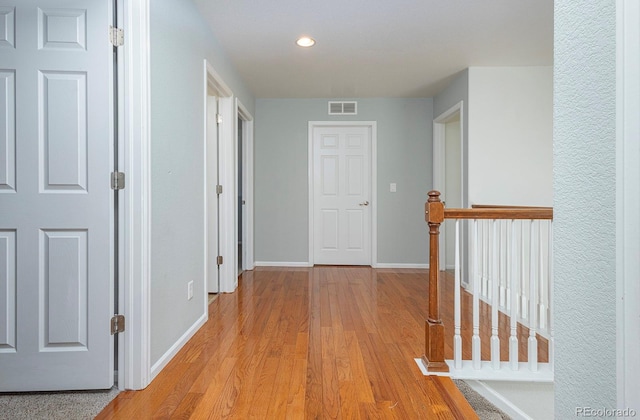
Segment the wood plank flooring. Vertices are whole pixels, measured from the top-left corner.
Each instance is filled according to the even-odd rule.
[[[427,270],[378,270],[367,267],[315,267],[302,269],[261,268],[242,274],[238,292],[220,295],[209,307],[209,320],[193,338],[145,390],[123,392],[99,414],[98,419],[146,419],[150,418],[191,419],[257,418],[266,419],[471,419],[478,418],[449,378],[423,377],[413,359],[424,353],[424,320],[426,315],[428,274]]]

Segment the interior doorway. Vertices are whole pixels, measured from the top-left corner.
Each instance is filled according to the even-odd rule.
[[[220,285],[219,268],[217,264],[217,258],[219,254],[220,242],[219,234],[220,218],[219,219],[220,208],[219,197],[217,193],[217,186],[219,182],[219,130],[217,122],[218,108],[218,99],[214,90],[209,89],[208,92],[206,106],[206,124],[205,153],[206,157],[205,172],[206,206],[206,227],[205,231],[206,241],[206,265],[207,287],[208,294],[219,293],[220,289]]]
[[[223,187],[227,185],[227,191],[234,191],[235,176],[229,177],[228,172],[233,170],[235,164],[228,158],[229,154],[233,157],[235,153],[232,147],[235,143],[233,136],[235,127],[232,92],[205,59],[205,136],[204,140],[205,160],[205,256],[206,289],[210,294],[234,290],[231,285],[233,281],[228,269],[228,264],[235,265],[235,245],[229,247],[229,238],[235,237],[235,232],[229,228],[234,225],[235,215],[231,210],[235,207],[235,200],[230,200],[229,193],[223,195]],[[227,266],[222,265],[226,262]]]
[[[236,177],[236,207],[235,211],[237,224],[236,230],[237,238],[236,279],[244,271],[254,269],[253,236],[253,138],[253,117],[240,101],[236,99]]]
[[[462,182],[461,173],[462,169],[461,160],[461,135],[460,112],[456,112],[452,117],[452,119],[445,122],[445,175],[443,193],[443,198],[448,208],[462,208]],[[445,229],[445,262],[443,266],[446,270],[455,268],[455,229],[452,225],[448,224]]]
[[[243,252],[243,225],[244,221],[243,214],[243,208],[245,204],[243,197],[243,172],[244,168],[243,161],[243,120],[238,116],[237,123],[237,183],[237,196],[238,204],[237,202],[238,247],[238,274],[242,274],[243,268],[244,255]]]
[[[441,192],[441,198],[447,208],[463,208],[465,204],[464,178],[465,174],[464,162],[464,123],[463,102],[461,101],[438,116],[434,120],[433,167],[434,189]],[[455,268],[455,228],[452,222],[445,221],[440,227],[440,253],[439,265],[441,270]],[[466,252],[465,239],[467,235],[464,225],[462,227],[463,243],[460,247],[461,269],[462,278],[466,283]]]

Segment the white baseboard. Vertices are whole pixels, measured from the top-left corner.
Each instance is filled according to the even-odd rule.
[[[283,262],[261,261],[257,261],[254,263],[255,267],[311,267],[314,265],[307,262]],[[430,264],[422,264],[400,263],[378,263],[376,264],[372,264],[372,268],[387,268],[394,269],[392,268],[403,269],[428,269]]]
[[[313,265],[308,262],[282,262],[260,261],[255,261],[254,263],[255,267],[312,267]]]
[[[418,264],[396,263],[377,263],[372,265],[373,268],[386,268],[393,269],[395,268],[400,269],[427,269],[429,268],[429,264]]]
[[[208,314],[205,312],[169,349],[151,368],[149,384],[173,358],[180,350],[195,334],[206,322],[208,318]]]

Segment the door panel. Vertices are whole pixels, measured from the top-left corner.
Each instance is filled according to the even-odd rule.
[[[86,72],[41,72],[39,74],[39,89],[38,94],[40,121],[39,133],[40,137],[40,186],[41,192],[86,192],[87,176],[87,117],[86,113],[88,109],[86,86],[87,78]]]
[[[322,193],[324,197],[333,196],[337,196],[338,192],[338,183],[339,179],[338,168],[338,156],[322,156],[322,178],[321,183]]]
[[[0,132],[0,194],[4,192],[13,192],[15,189],[15,148],[16,144],[15,117],[15,70],[0,70],[0,127],[4,127]]]
[[[16,234],[15,230],[0,230],[0,336],[0,353],[15,353],[16,349],[16,331],[15,327],[16,323],[16,286],[17,282],[15,261],[16,253]]]
[[[40,347],[42,351],[69,351],[69,349],[87,351],[88,307],[87,295],[88,285],[88,266],[87,231],[61,230],[41,230],[40,255],[42,259],[40,263],[42,274],[39,293],[41,301],[40,323],[41,327]]]
[[[313,136],[314,196],[314,264],[371,265],[371,211],[368,205],[371,198],[371,132],[369,127],[355,126],[335,126],[331,127],[314,127]]]
[[[0,48],[15,48],[15,7],[11,6],[5,6],[4,4],[0,6],[0,28],[4,28],[4,30],[0,32]]]
[[[355,210],[351,209],[346,211],[347,231],[347,243],[346,245],[348,250],[364,250],[364,237],[365,227],[364,222],[365,216],[363,210]]]
[[[356,196],[358,197],[365,196],[365,192],[363,190],[363,185],[364,167],[363,156],[346,156],[346,194],[349,196]]]
[[[114,242],[114,194],[110,187],[110,173],[113,167],[113,56],[107,34],[112,14],[110,0],[0,0],[0,47],[0,121],[6,122],[0,135],[0,299],[0,391],[103,389],[113,386],[113,338],[110,333],[110,319],[113,314]]]
[[[334,251],[338,249],[338,242],[339,220],[338,209],[331,209],[325,208],[321,210],[322,219],[321,217],[322,229],[322,251]]]

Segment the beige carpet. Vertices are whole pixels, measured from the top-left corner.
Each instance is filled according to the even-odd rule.
[[[65,392],[24,393],[16,394],[0,394],[0,420],[91,420],[120,392],[114,388],[110,390],[100,391]]]
[[[508,415],[497,408],[469,386],[467,383],[462,380],[454,380],[453,381],[465,397],[480,419],[481,420],[503,420],[512,419]]]

